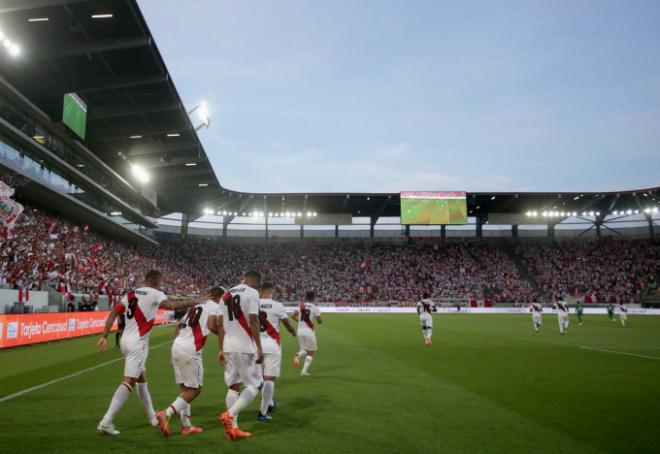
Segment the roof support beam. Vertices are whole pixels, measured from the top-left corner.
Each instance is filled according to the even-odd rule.
[[[107,76],[105,77],[70,79],[64,84],[48,83],[48,79],[30,79],[30,81],[26,81],[26,85],[40,87],[35,92],[34,97],[53,97],[73,92],[82,93],[131,87],[142,85],[160,83],[168,81],[169,77],[166,75],[141,75],[139,76],[127,76],[119,77]]]
[[[108,142],[120,140],[128,140],[131,136],[138,135],[143,137],[150,136],[164,136],[171,133],[179,133],[181,134],[190,131],[190,126],[181,121],[181,124],[168,127],[161,126],[143,127],[135,126],[131,129],[125,128],[106,128],[108,129],[95,128],[92,136],[88,138],[88,142],[93,143]]]
[[[150,46],[152,41],[150,37],[139,37],[137,38],[111,39],[102,40],[86,41],[54,42],[47,44],[39,48],[38,52],[30,53],[27,58],[31,60],[49,60],[75,56],[136,48]]]
[[[175,110],[182,107],[180,103],[171,102],[173,103],[130,104],[95,106],[91,109],[88,117],[88,121],[101,120],[129,116],[166,111]]]
[[[45,8],[64,5],[68,4],[88,2],[92,0],[33,0],[29,1],[23,0],[4,0],[2,9],[0,7],[0,14],[12,13],[17,12],[41,8]]]

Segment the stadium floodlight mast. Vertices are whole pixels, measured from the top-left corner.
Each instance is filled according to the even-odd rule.
[[[195,131],[198,131],[203,128],[207,128],[210,126],[211,122],[210,114],[206,102],[202,100],[202,102],[187,113],[191,116],[195,111],[202,123],[195,127]]]

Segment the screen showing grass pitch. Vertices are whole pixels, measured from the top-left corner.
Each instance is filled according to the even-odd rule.
[[[422,225],[463,224],[467,224],[467,215],[466,192],[403,192],[400,194],[401,206],[401,224]]]
[[[81,138],[85,139],[86,135],[87,107],[84,101],[79,96],[74,93],[69,93],[64,95],[63,104],[63,123],[65,124]]]

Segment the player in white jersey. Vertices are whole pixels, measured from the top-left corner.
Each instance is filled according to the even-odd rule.
[[[432,312],[437,311],[436,305],[430,298],[430,294],[425,292],[423,295],[423,299],[417,303],[416,308],[417,312],[419,315],[424,339],[427,346],[432,346],[432,339],[433,321]]]
[[[542,322],[542,315],[543,309],[541,304],[537,303],[532,303],[529,305],[532,315],[534,331],[539,333]]]
[[[622,326],[625,326],[627,319],[628,308],[627,308],[623,302],[619,302],[619,315]]]
[[[281,360],[282,353],[279,327],[281,322],[292,335],[296,338],[296,332],[288,319],[284,305],[272,299],[274,287],[271,283],[263,283],[260,289],[259,314],[262,347],[264,352],[264,360],[262,365],[264,382],[262,390],[262,398],[260,410],[257,419],[261,421],[267,421],[273,418],[267,414],[276,408],[276,403],[273,399],[276,379],[280,376]]]
[[[250,437],[251,433],[242,431],[238,427],[237,419],[240,412],[251,403],[258,393],[262,382],[261,364],[264,356],[261,343],[259,321],[259,294],[256,288],[260,287],[261,275],[255,271],[248,271],[243,276],[243,283],[232,288],[223,295],[218,316],[219,361],[225,368],[224,376],[228,391],[226,399],[227,410],[218,416],[229,438],[233,440]],[[243,392],[239,392],[241,382],[244,386]]]
[[[557,309],[560,334],[562,335],[568,330],[569,324],[569,308],[567,304],[562,300],[555,302],[555,308]]]
[[[121,351],[125,358],[125,364],[122,382],[115,392],[108,409],[97,428],[100,432],[110,435],[119,435],[114,425],[113,420],[117,412],[122,408],[133,389],[137,384],[137,393],[146,411],[151,425],[157,426],[158,422],[148,389],[145,365],[149,349],[149,337],[158,309],[179,310],[186,309],[197,304],[199,300],[175,301],[169,300],[160,290],[161,273],[156,270],[150,270],[145,276],[144,285],[132,291],[128,292],[112,310],[106,321],[103,333],[98,342],[98,349],[102,354],[107,348],[107,338],[117,317],[125,313],[126,322],[120,342]]]
[[[157,416],[162,433],[167,437],[170,433],[169,425],[171,417],[178,413],[181,419],[181,435],[186,435],[204,432],[203,429],[192,425],[190,420],[191,414],[191,408],[190,403],[202,392],[203,376],[203,358],[202,353],[207,338],[210,332],[217,333],[217,317],[219,309],[218,304],[226,291],[223,287],[217,286],[210,291],[209,299],[202,303],[190,308],[181,320],[177,328],[177,334],[171,350],[171,357],[176,383],[180,385],[180,394],[165,410],[158,412]]]
[[[292,317],[298,324],[297,335],[299,341],[300,351],[294,355],[294,366],[298,367],[301,360],[305,361],[301,372],[301,376],[308,376],[310,367],[312,363],[314,355],[317,350],[317,341],[314,329],[314,322],[322,324],[321,314],[319,308],[314,304],[315,298],[314,292],[310,291],[305,294],[305,301],[293,312]]]

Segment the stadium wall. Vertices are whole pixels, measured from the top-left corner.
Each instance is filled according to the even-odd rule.
[[[102,333],[109,311],[99,311],[97,312],[61,313],[51,314],[28,314],[0,315],[0,348],[14,347],[72,338]],[[170,322],[169,311],[159,310],[154,323],[158,325]],[[116,320],[111,330],[116,330]]]
[[[40,291],[30,291],[28,304],[37,312],[43,310],[49,304],[48,292]],[[19,290],[0,289],[0,313],[4,313],[8,310],[5,308],[11,307],[15,302],[19,302]]]

